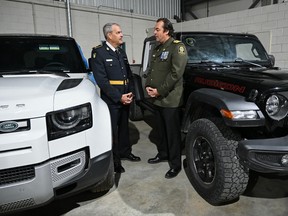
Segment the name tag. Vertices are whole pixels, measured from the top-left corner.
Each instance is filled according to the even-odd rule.
[[[107,62],[112,62],[114,60],[112,59],[106,59]]]

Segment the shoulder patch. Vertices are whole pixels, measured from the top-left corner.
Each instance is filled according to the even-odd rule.
[[[96,53],[94,52],[93,51],[92,58],[96,58]]]
[[[173,43],[177,44],[181,42],[182,41],[176,40],[174,40]]]
[[[185,47],[181,45],[182,46],[179,46],[178,50],[178,54],[183,55],[185,55],[186,51],[185,52]]]

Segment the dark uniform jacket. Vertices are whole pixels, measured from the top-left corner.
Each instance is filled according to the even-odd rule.
[[[129,79],[132,75],[132,73],[128,61],[126,53],[121,49],[119,47],[119,55],[115,52],[104,42],[103,44],[93,48],[91,56],[91,65],[96,82],[100,88],[101,98],[109,105],[115,105],[120,106],[122,105],[120,101],[122,94],[124,94],[132,91],[132,87],[130,86]]]
[[[147,75],[146,84],[145,86],[150,86],[157,89],[160,96],[154,99],[154,104],[163,107],[169,107],[173,108],[178,107],[182,105],[183,81],[183,75],[188,58],[185,46],[181,41],[175,40],[172,37],[163,44],[156,46],[152,53],[151,65]]]

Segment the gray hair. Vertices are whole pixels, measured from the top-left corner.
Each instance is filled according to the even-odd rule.
[[[104,25],[103,28],[103,33],[106,40],[107,38],[108,33],[111,33],[112,31],[112,26],[114,25],[121,26],[119,24],[115,23],[108,23]]]

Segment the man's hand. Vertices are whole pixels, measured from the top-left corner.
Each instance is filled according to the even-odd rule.
[[[153,97],[157,98],[159,95],[159,94],[156,88],[148,87],[146,87],[147,94],[151,97]]]
[[[132,92],[128,92],[130,93],[124,94],[122,95],[121,99],[121,103],[124,105],[128,105],[132,102],[133,98],[133,96]]]

